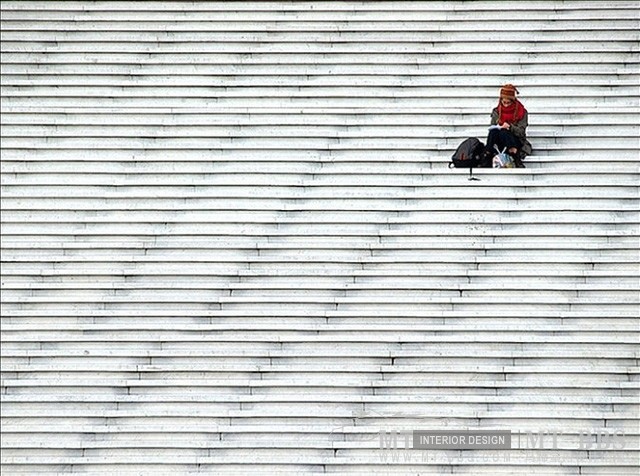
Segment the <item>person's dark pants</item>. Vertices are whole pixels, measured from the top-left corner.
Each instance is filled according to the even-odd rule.
[[[493,129],[488,133],[487,143],[487,147],[493,149],[496,144],[501,152],[505,147],[507,149],[507,153],[510,148],[514,147],[520,151],[522,146],[521,142],[512,133],[505,129]]]

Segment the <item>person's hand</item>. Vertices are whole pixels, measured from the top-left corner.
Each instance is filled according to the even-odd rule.
[[[501,126],[502,130],[503,129],[509,130],[510,128],[510,124],[506,122],[504,122]]]

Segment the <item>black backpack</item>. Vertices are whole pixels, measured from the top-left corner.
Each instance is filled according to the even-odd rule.
[[[494,154],[487,151],[486,147],[479,139],[471,137],[464,140],[458,147],[451,158],[452,160],[448,168],[481,168],[492,167],[491,159]]]

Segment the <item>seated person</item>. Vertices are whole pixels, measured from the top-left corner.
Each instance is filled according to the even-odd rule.
[[[500,126],[490,129],[487,140],[487,147],[492,148],[496,145],[501,152],[506,147],[507,153],[513,157],[517,167],[524,168],[522,161],[532,150],[531,145],[526,138],[526,129],[528,125],[528,112],[516,96],[518,91],[512,84],[506,84],[501,88],[498,106],[494,108],[491,114],[491,125]]]

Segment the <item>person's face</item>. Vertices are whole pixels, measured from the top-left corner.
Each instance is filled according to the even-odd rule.
[[[503,97],[500,99],[502,106],[506,107],[510,106],[513,102],[513,100],[509,98]]]

